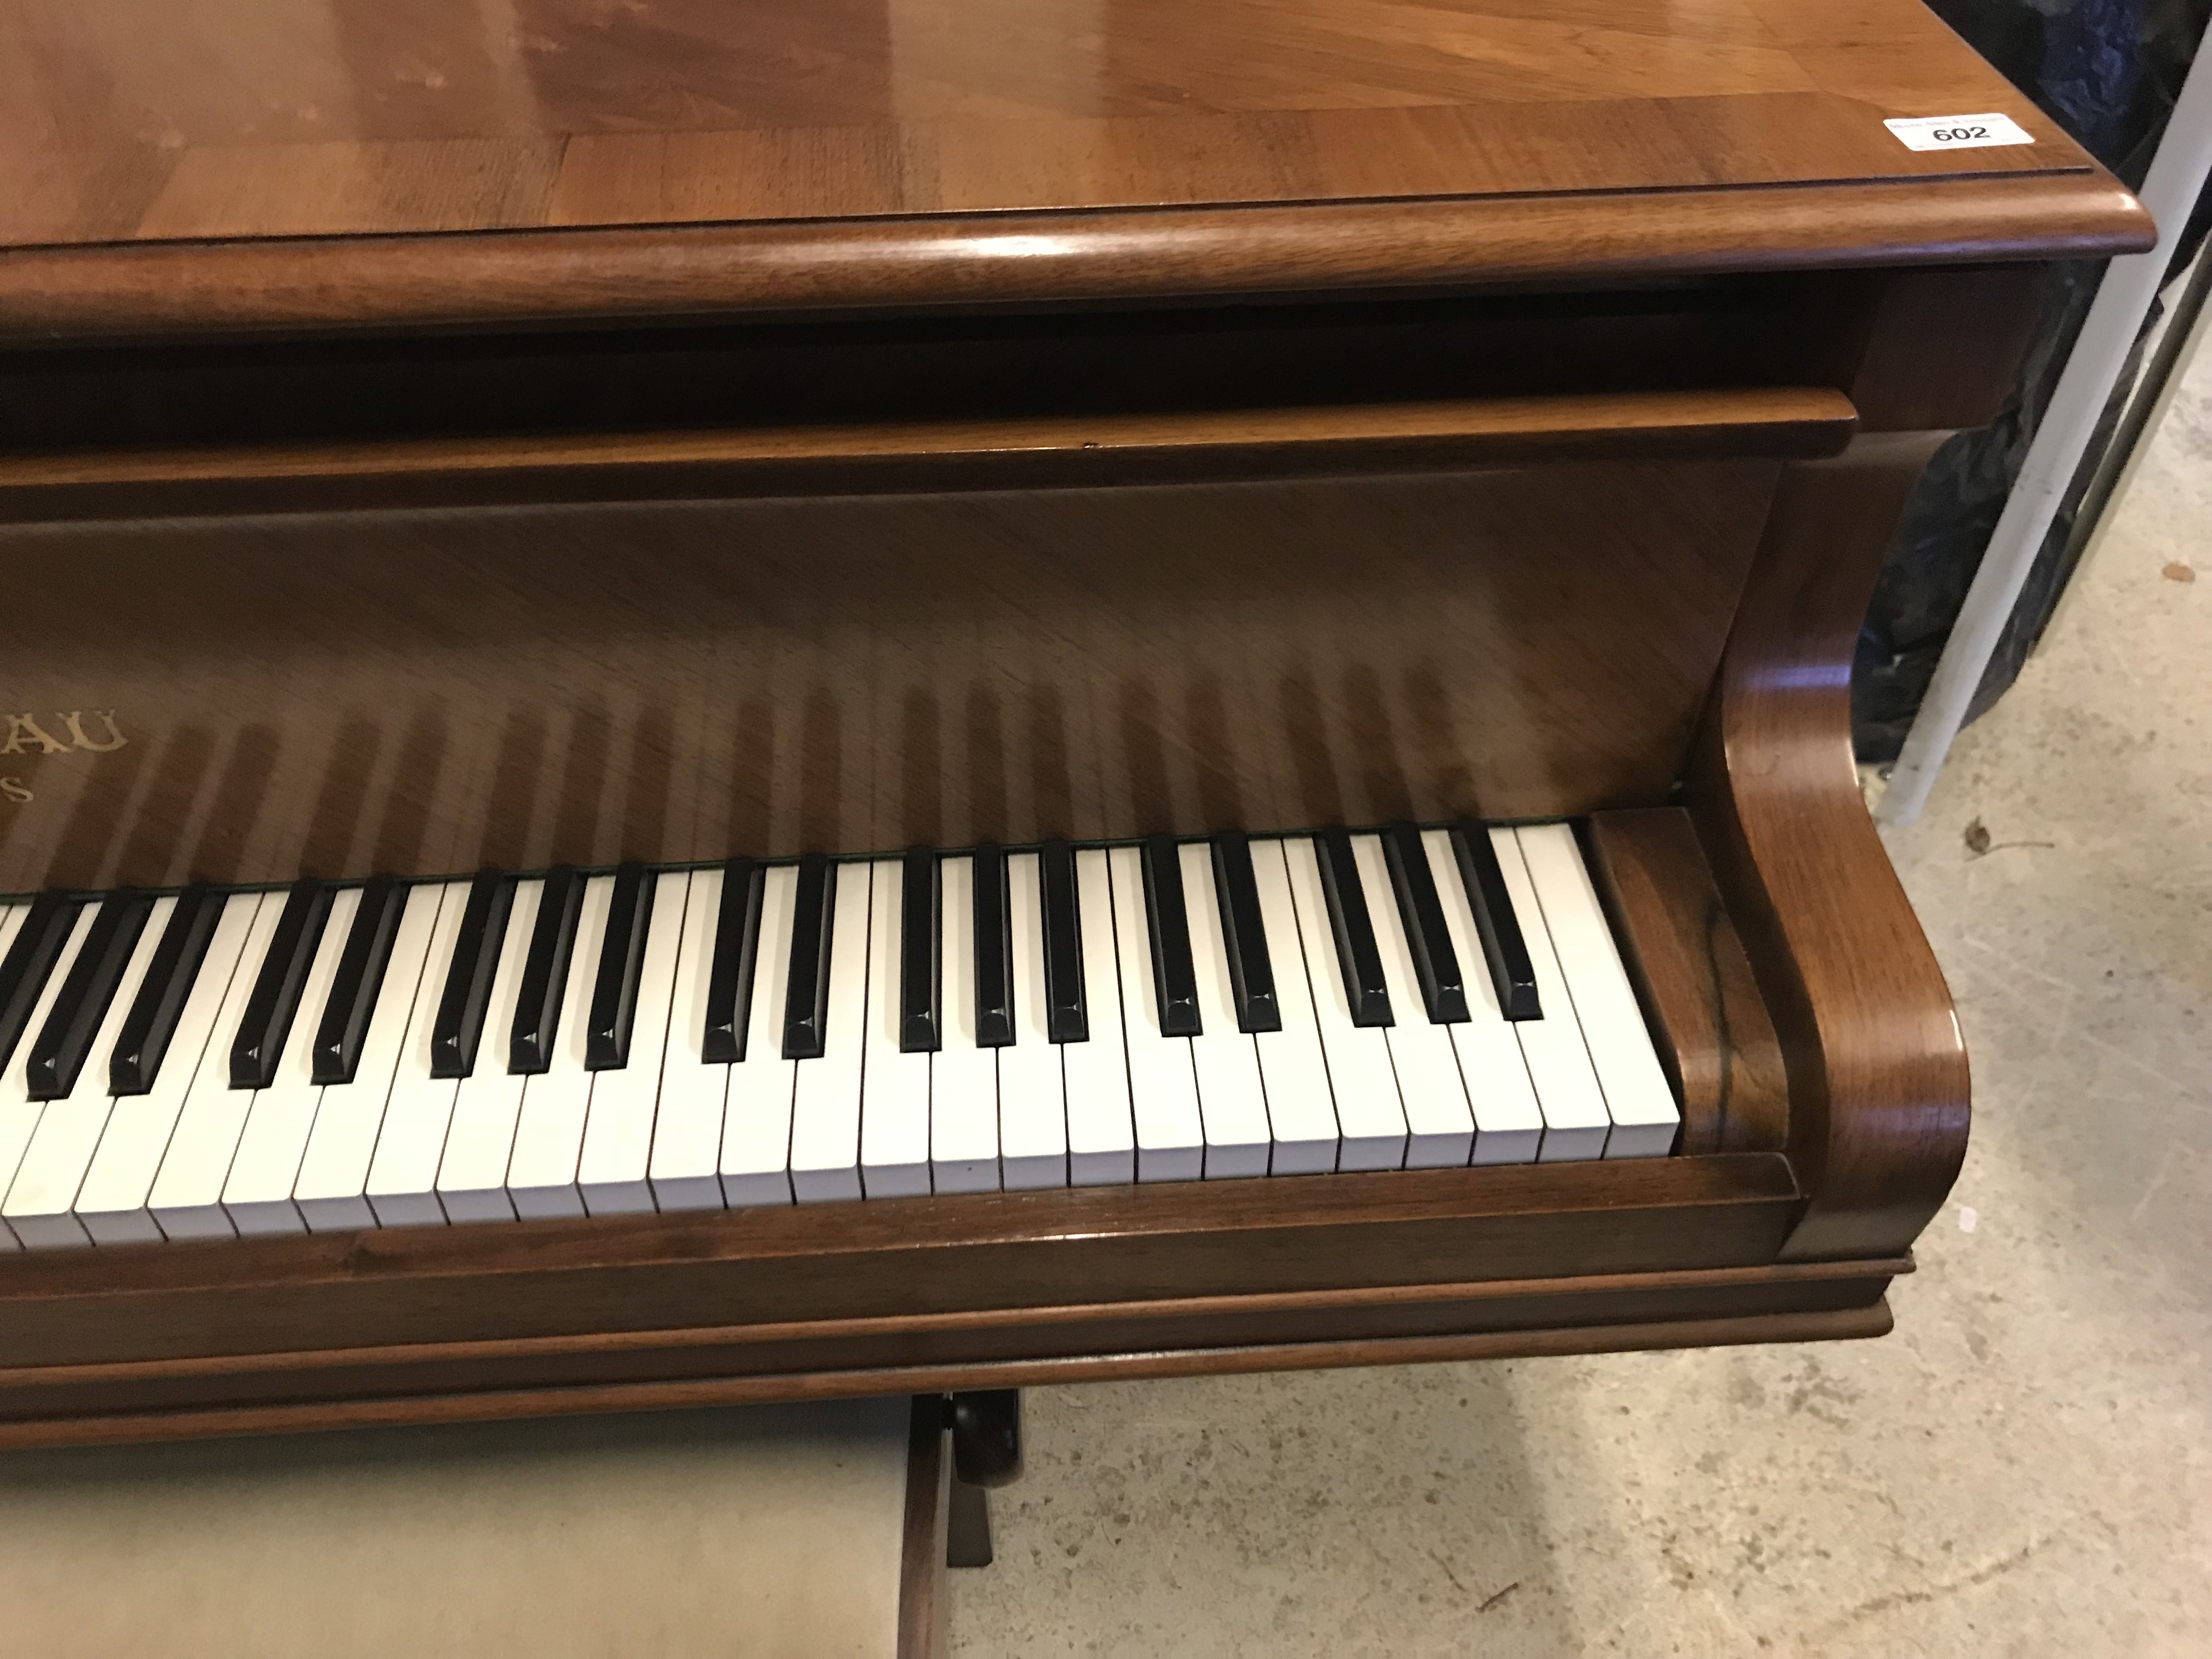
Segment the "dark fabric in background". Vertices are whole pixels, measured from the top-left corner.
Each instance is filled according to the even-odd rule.
[[[1887,762],[1896,758],[2104,270],[2101,261],[2057,264],[2047,283],[2043,325],[2011,402],[1992,425],[1959,434],[1939,451],[1909,501],[1860,636],[1852,685],[1855,744],[1862,762]],[[1933,9],[2131,188],[2141,185],[2212,8],[2212,0],[1928,0]],[[2124,398],[2117,396],[2051,529],[1969,710],[1970,720],[1984,712],[2011,684],[2051,615],[2073,567],[2068,541],[2089,473],[2119,417]],[[2208,204],[2200,201],[2171,276],[2187,264],[2205,229]]]

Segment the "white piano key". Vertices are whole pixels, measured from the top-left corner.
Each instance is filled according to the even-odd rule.
[[[1130,1183],[1136,1179],[1135,1142],[1110,877],[1105,849],[1079,850],[1075,855],[1085,984],[1090,1025],[1090,1041],[1061,1045],[1069,1151],[1069,1181],[1073,1185]]]
[[[1547,1125],[1539,1161],[1567,1161],[1602,1157],[1610,1131],[1610,1118],[1553,951],[1552,942],[1515,833],[1509,828],[1489,830],[1513,909],[1528,952],[1544,1018],[1512,1023]]]
[[[255,1091],[230,1087],[228,1054],[249,1004],[286,901],[285,893],[265,894],[257,911],[147,1201],[164,1236],[170,1240],[231,1237],[235,1230],[220,1200]]]
[[[687,922],[688,873],[676,871],[653,877],[653,903],[639,974],[628,1060],[623,1066],[593,1073],[587,1125],[577,1175],[586,1211],[593,1214],[649,1212],[656,1207],[648,1174],[655,1133],[656,1103]],[[711,1157],[704,1168],[708,1180],[714,1176]]]
[[[1513,1024],[1504,1018],[1485,958],[1448,830],[1425,830],[1422,836],[1455,953],[1461,964],[1470,1019],[1449,1027],[1474,1114],[1475,1133],[1473,1164],[1535,1162],[1544,1137],[1544,1118]]]
[[[265,896],[256,892],[228,895],[150,1091],[115,1101],[76,1202],[76,1215],[96,1245],[155,1242],[164,1237],[150,1208],[150,1195],[199,1069],[221,1065],[223,1057],[214,1040],[228,993]],[[108,1055],[94,1051],[103,1080]],[[281,895],[268,902],[282,906]]]
[[[1123,1022],[1137,1150],[1137,1180],[1144,1182],[1200,1179],[1204,1172],[1206,1142],[1190,1038],[1164,1036],[1161,1030],[1157,984],[1152,973],[1140,854],[1135,847],[1110,848],[1109,864],[1116,947],[1121,969]]]
[[[1208,1179],[1256,1176],[1267,1174],[1271,1139],[1266,1097],[1254,1038],[1238,1028],[1222,922],[1212,875],[1210,848],[1200,842],[1180,845],[1177,853],[1184,882],[1202,1030],[1191,1042],[1206,1147],[1203,1175]]]
[[[513,1219],[515,1214],[505,1185],[527,1078],[508,1071],[510,1035],[544,887],[542,878],[517,883],[487,1007],[485,1024],[473,1072],[459,1084],[436,1176],[435,1194],[446,1218],[453,1223]]]
[[[1269,1172],[1276,1176],[1328,1172],[1337,1169],[1340,1149],[1339,1122],[1332,1096],[1332,1081],[1321,1041],[1282,842],[1267,838],[1249,843],[1282,1025],[1279,1031],[1255,1034],[1273,1142]]]
[[[797,884],[796,867],[781,864],[764,870],[748,1036],[744,1060],[707,1070],[726,1072],[726,1105],[722,1126],[719,1170],[724,1201],[731,1206],[793,1203],[793,1108],[799,1062],[783,1058],[782,1047]],[[704,987],[702,965],[697,1024],[687,1024],[684,1040],[696,1050],[703,1030]]]
[[[846,863],[837,869],[823,1051],[819,1058],[799,1061],[793,1099],[790,1167],[793,1195],[800,1203],[862,1197],[860,1168],[860,1115],[864,1060],[871,894],[870,867],[865,863]]]
[[[940,863],[940,994],[944,1036],[941,1048],[932,1056],[931,1168],[934,1189],[940,1193],[995,1190],[1000,1186],[999,1087],[1001,1048],[981,1047],[977,1039],[972,859],[947,858]]]
[[[422,975],[408,1013],[405,1034],[369,1165],[364,1197],[378,1226],[443,1225],[447,1218],[436,1195],[436,1181],[460,1080],[433,1076],[433,1048],[438,1010],[465,915],[471,884],[465,880],[443,884],[438,890],[436,917]],[[493,1064],[496,1052],[488,1037],[479,1049],[479,1066]],[[307,1217],[311,1227],[319,1224],[312,1212]]]
[[[1665,1156],[1672,1149],[1680,1121],[1679,1107],[1657,1059],[1646,1024],[1570,825],[1555,823],[1518,828],[1515,833],[1613,1125],[1604,1149],[1607,1158]]]
[[[313,1044],[360,903],[361,890],[349,887],[334,894],[268,1087],[253,1092],[222,1188],[222,1203],[237,1233],[250,1236],[303,1231],[306,1223],[291,1198],[319,1114],[323,1088],[313,1079]]]
[[[1389,872],[1381,836],[1370,834],[1352,836],[1354,855],[1378,949],[1395,1023],[1386,1030],[1407,1126],[1407,1167],[1447,1167],[1467,1164],[1472,1151],[1474,1127],[1467,1090],[1448,1028],[1429,1021]]]
[[[903,864],[900,860],[882,860],[870,866],[871,908],[865,1002],[860,1132],[860,1175],[865,1194],[871,1198],[925,1195],[930,1192],[931,1054],[902,1051],[900,1046],[901,1001],[900,954]],[[848,866],[839,878],[842,884],[858,866]]]
[[[1291,837],[1282,843],[1301,948],[1340,1127],[1339,1170],[1346,1171],[1398,1169],[1405,1163],[1408,1132],[1385,1027],[1355,1024],[1330,924],[1316,844],[1310,837]]]
[[[107,1063],[176,902],[166,896],[154,902],[70,1095],[47,1103],[0,1212],[22,1247],[33,1249],[88,1246],[93,1241],[72,1212],[113,1106]]]
[[[724,874],[717,868],[691,872],[685,889],[679,945],[658,1075],[658,1090],[647,1173],[653,1206],[662,1211],[720,1208],[724,1202],[718,1169],[730,1066],[705,1063],[702,1047]],[[656,936],[662,927],[665,891],[655,901],[653,927]],[[764,988],[757,966],[753,995],[758,1000]]]
[[[609,874],[585,881],[568,960],[564,967],[565,985],[548,1070],[527,1077],[510,1155],[507,1186],[517,1216],[524,1219],[581,1215],[586,1212],[577,1178],[594,1076],[586,1066],[591,1007],[615,879]]]
[[[10,1187],[43,1115],[45,1103],[29,1099],[27,1066],[30,1048],[43,1028],[100,908],[96,900],[80,906],[61,951],[57,955],[13,1053],[0,1070],[0,1193]],[[0,1224],[0,1250],[21,1248],[11,1231]]]
[[[1041,857],[1036,853],[1012,854],[1008,859],[1009,914],[1014,987],[1015,1043],[999,1049],[1000,1178],[1007,1190],[1065,1186],[1068,1182],[1068,1144],[1063,1066],[1065,1047],[1051,1042],[1045,974]]]
[[[312,1078],[314,1037],[325,1009],[361,896],[361,889],[348,887],[335,893],[269,1087],[255,1091],[222,1191],[222,1201],[238,1233],[246,1236],[305,1231],[305,1223],[291,1200],[323,1090]]]
[[[466,883],[403,888],[403,907],[352,1082],[325,1085],[293,1193],[293,1200],[308,1231],[326,1231],[372,1227],[377,1224],[368,1194],[374,1158],[426,978],[435,986],[418,1017],[432,1021],[443,975],[428,970],[434,962],[442,969],[444,958],[433,955],[442,909],[448,899],[457,908],[465,903]]]

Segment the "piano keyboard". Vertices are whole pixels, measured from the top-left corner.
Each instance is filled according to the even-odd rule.
[[[1251,837],[834,860],[404,882],[299,883],[285,891],[49,893],[0,908],[0,1241],[27,1249],[1085,1185],[1661,1155],[1673,1147],[1679,1115],[1570,827],[1554,824]]]

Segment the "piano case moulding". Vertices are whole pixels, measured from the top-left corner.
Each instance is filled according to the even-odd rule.
[[[993,171],[951,114],[902,130],[939,161],[939,198],[865,198],[852,155],[814,173],[747,133],[659,135],[695,196],[626,199],[620,132],[570,140],[556,196],[517,210],[544,149],[486,149],[522,222],[426,190],[309,191],[303,153],[195,138],[155,162],[82,124],[50,160],[85,191],[24,198],[0,218],[0,706],[67,729],[67,746],[0,757],[0,890],[514,868],[1420,820],[1575,817],[1685,1115],[1678,1155],[1658,1159],[934,1197],[829,1206],[187,1243],[0,1257],[0,1443],[121,1438],[1305,1365],[1869,1335],[1964,1153],[1967,1073],[1947,990],[1856,796],[1845,708],[1851,641],[1904,492],[1948,430],[1990,416],[2026,336],[2039,261],[2148,246],[2141,208],[1911,0],[1883,0],[1844,33],[1826,9],[1751,0],[1726,88],[1703,49],[1613,90],[1500,102],[1466,79],[1441,118],[1333,111],[1208,115],[1202,167],[1073,120],[1021,170]],[[1880,128],[1929,105],[2008,112],[2033,144],[1922,158]],[[1359,177],[1258,179],[1256,134],[1304,123]],[[1054,196],[1097,169],[1091,143],[1121,143],[1145,200]],[[1174,60],[1179,29],[1126,24],[1170,80],[1237,73]],[[1666,35],[1665,8],[1618,0],[1622,40]],[[714,182],[738,176],[787,193],[732,204]],[[1499,142],[1529,118],[1557,127],[1551,148]],[[1029,76],[1018,50],[970,73]],[[403,173],[437,147],[374,152]]]

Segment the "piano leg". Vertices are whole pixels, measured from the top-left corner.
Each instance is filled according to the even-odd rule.
[[[978,1568],[988,1566],[994,1559],[987,1489],[957,1479],[951,1483],[947,1539],[946,1564],[951,1568]]]
[[[953,1567],[984,1567],[994,1559],[987,1489],[1009,1484],[1019,1477],[1022,1468],[1020,1394],[1017,1389],[962,1392],[948,1396],[946,1419],[951,1433],[953,1470],[950,1499],[947,1565]]]
[[[1023,1471],[1020,1394],[1016,1389],[955,1393],[949,1397],[949,1424],[952,1432],[956,1478],[977,1488],[1010,1485]]]

